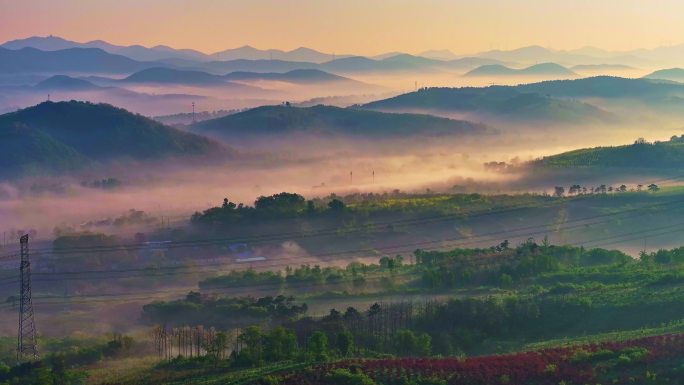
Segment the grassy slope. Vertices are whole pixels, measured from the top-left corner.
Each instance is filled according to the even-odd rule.
[[[637,144],[609,147],[600,147],[574,150],[569,152],[545,157],[532,164],[538,166],[570,168],[575,167],[593,167],[644,168],[681,169],[684,164],[684,140],[676,138],[666,142]]]

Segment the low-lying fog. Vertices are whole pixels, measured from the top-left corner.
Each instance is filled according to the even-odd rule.
[[[681,135],[683,130],[665,128],[644,130],[640,128],[591,127],[587,126],[553,130],[548,128],[511,126],[498,128],[502,134],[458,138],[424,137],[374,140],[346,137],[318,137],[314,135],[280,138],[266,138],[246,144],[229,143],[241,153],[236,160],[220,165],[182,165],[181,161],[162,164],[113,165],[67,177],[38,177],[0,184],[0,230],[13,234],[17,230],[36,229],[41,239],[51,238],[56,226],[67,226],[78,229],[81,224],[120,216],[131,209],[142,210],[153,218],[184,222],[194,212],[218,205],[225,196],[233,201],[251,205],[256,197],[285,191],[300,193],[308,198],[353,192],[379,192],[395,190],[425,192],[427,188],[439,192],[552,192],[554,186],[582,181],[534,180],[525,175],[513,173],[500,174],[486,171],[483,164],[492,161],[512,163],[522,163],[543,156],[583,147],[632,143],[638,137],[654,140],[666,140],[673,134]],[[82,186],[88,182],[114,177],[121,182],[121,186],[109,189]],[[616,180],[602,182],[627,183],[623,176],[615,176]]]

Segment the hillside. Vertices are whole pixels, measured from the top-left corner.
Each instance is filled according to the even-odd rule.
[[[299,69],[283,73],[271,72],[265,73],[240,71],[232,72],[223,76],[224,79],[229,80],[249,81],[262,80],[280,81],[292,83],[316,83],[339,82],[361,83],[351,79],[319,70],[311,69]]]
[[[489,131],[487,127],[469,122],[416,114],[394,114],[348,108],[318,105],[311,107],[265,106],[211,120],[198,123],[192,129],[196,132],[213,134],[225,137],[256,135],[268,135],[312,131],[331,134],[348,134],[362,136],[425,135],[482,134]]]
[[[571,70],[576,71],[615,71],[634,70],[635,68],[627,65],[617,64],[582,64],[571,67]]]
[[[131,83],[163,83],[180,84],[203,85],[210,85],[224,83],[223,79],[218,76],[199,71],[181,70],[159,67],[153,67],[132,74],[122,80],[122,82]]]
[[[71,77],[64,75],[55,75],[40,82],[34,87],[45,90],[91,90],[100,89],[102,88],[86,80]]]
[[[498,64],[484,65],[476,68],[463,75],[468,77],[483,76],[576,76],[576,73],[560,65],[553,63],[543,63],[520,69],[514,69]]]
[[[598,122],[610,121],[613,117],[608,113],[589,104],[571,100],[558,99],[535,92],[520,92],[517,87],[495,86],[480,88],[467,87],[461,88],[429,88],[366,104],[362,108],[377,110],[418,110],[468,113],[498,119],[509,119],[521,121]]]
[[[607,76],[599,76],[573,80],[563,80],[547,81],[518,86],[515,89],[525,92],[535,92],[556,97],[581,98],[625,98],[647,100],[679,95],[684,95],[684,85],[663,83],[647,79],[635,79]]]
[[[546,157],[531,163],[536,166],[573,168],[580,167],[640,168],[681,169],[684,164],[684,137],[673,137],[670,141],[651,143],[635,143],[630,145],[581,149]]]
[[[95,163],[113,160],[149,160],[177,156],[195,156],[225,153],[225,149],[211,140],[166,126],[152,120],[109,105],[73,101],[69,102],[47,102],[11,113],[0,115],[0,152],[5,175],[10,174],[9,170],[20,171],[52,172],[72,170]]]
[[[662,80],[667,80],[679,82],[684,82],[684,69],[680,68],[673,68],[669,69],[658,70],[643,77],[647,79]]]

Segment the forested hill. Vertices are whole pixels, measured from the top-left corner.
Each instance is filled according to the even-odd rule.
[[[480,88],[471,87],[457,88],[428,88],[386,99],[365,104],[362,108],[385,111],[417,110],[453,112],[465,113],[509,121],[547,121],[571,123],[580,122],[606,122],[615,120],[614,116],[592,105],[580,101],[557,98],[544,94],[535,92],[524,92],[514,87],[502,86],[493,86]]]
[[[680,137],[673,136],[669,141],[649,143],[638,139],[634,144],[610,147],[600,147],[585,149],[580,149],[542,158],[531,163],[536,166],[559,167],[611,167],[634,168],[656,168],[679,169],[684,168],[684,135]]]
[[[263,106],[239,113],[201,122],[193,126],[194,132],[207,133],[226,138],[238,136],[285,134],[289,133],[313,131],[332,134],[344,134],[364,136],[425,135],[482,134],[492,131],[488,127],[470,122],[418,114],[394,114],[351,108],[343,108],[319,105],[307,108],[282,106]]]
[[[0,116],[0,163],[4,166],[0,176],[6,176],[28,171],[46,173],[74,170],[95,163],[113,160],[150,160],[178,156],[196,156],[229,154],[228,150],[214,141],[194,134],[183,132],[144,117],[110,105],[72,101],[68,102],[45,102],[32,107],[9,113]]]

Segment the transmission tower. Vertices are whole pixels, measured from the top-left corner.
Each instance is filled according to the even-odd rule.
[[[36,333],[31,295],[31,288],[30,265],[28,247],[29,235],[23,235],[20,239],[21,252],[20,275],[20,299],[19,322],[17,349],[17,357],[18,361],[31,360],[37,360],[39,357],[37,348]]]

